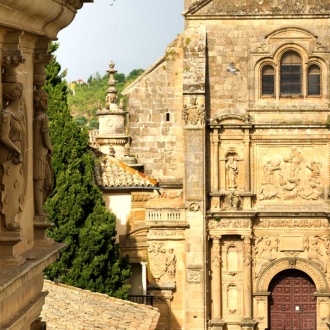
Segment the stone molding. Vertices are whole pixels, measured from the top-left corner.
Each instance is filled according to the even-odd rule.
[[[256,282],[256,288],[255,292],[258,293],[268,292],[268,288],[271,281],[275,275],[282,271],[290,268],[300,270],[309,275],[315,284],[318,293],[329,293],[329,287],[326,279],[324,274],[319,270],[313,262],[298,257],[294,257],[294,261],[289,256],[284,258],[278,259],[272,262],[266,267],[261,271],[257,281]]]
[[[63,1],[53,0],[44,0],[40,1],[32,0],[3,0],[0,5],[0,22],[8,27],[33,33],[38,35],[42,35],[51,38],[56,38],[58,32],[62,29],[69,25],[74,18],[77,12],[77,10],[81,8],[85,2],[93,2],[93,0],[67,0]]]

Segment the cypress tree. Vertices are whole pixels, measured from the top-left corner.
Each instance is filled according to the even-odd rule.
[[[50,120],[50,136],[54,152],[52,160],[54,175],[54,190],[44,207],[49,216],[49,221],[55,224],[49,229],[48,236],[55,240],[66,244],[66,248],[62,251],[60,259],[46,269],[45,274],[49,279],[54,280],[60,278],[62,283],[97,292],[105,293],[118,298],[123,298],[127,297],[129,286],[126,282],[130,275],[128,258],[121,259],[119,245],[115,242],[116,230],[116,219],[114,214],[108,212],[105,207],[101,192],[93,181],[94,158],[89,148],[87,131],[76,124],[71,115],[67,103],[67,96],[68,90],[64,78],[66,74],[60,74],[61,67],[54,56],[46,68],[46,83],[44,87],[49,96],[49,105],[47,113]],[[58,44],[52,43],[49,51],[53,53],[58,48]]]

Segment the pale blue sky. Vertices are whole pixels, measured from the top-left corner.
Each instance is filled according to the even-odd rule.
[[[72,23],[58,34],[59,49],[56,53],[57,59],[63,69],[68,69],[67,81],[80,79],[87,80],[89,76],[98,72],[103,76],[109,68],[109,61],[114,61],[118,72],[127,74],[134,69],[146,69],[162,56],[166,51],[166,46],[176,38],[184,29],[184,21],[182,15],[185,0],[94,0],[94,3],[86,3],[76,16]]]

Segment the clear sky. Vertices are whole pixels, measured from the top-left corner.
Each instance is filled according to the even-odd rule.
[[[184,7],[184,0],[94,0],[94,3],[85,3],[76,16],[72,23],[58,34],[59,49],[55,54],[63,70],[68,69],[67,81],[80,79],[87,80],[89,76],[99,72],[101,76],[105,74],[111,60],[115,62],[118,73],[128,74],[132,70],[141,68],[146,69],[162,56],[166,51],[166,46],[176,38],[184,29],[184,20],[182,14]]]

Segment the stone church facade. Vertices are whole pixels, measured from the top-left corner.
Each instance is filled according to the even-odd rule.
[[[131,212],[128,217],[126,240],[121,249],[130,254],[133,262],[147,262],[148,292],[155,295],[155,304],[161,311],[159,329],[210,329],[215,330],[262,329],[330,329],[330,230],[329,217],[330,149],[329,114],[330,86],[330,4],[329,0],[278,1],[274,0],[256,1],[185,0],[185,30],[167,47],[166,54],[124,91],[128,99],[130,150],[144,166],[145,174],[157,180],[160,188],[158,193],[140,192],[132,196]]]

